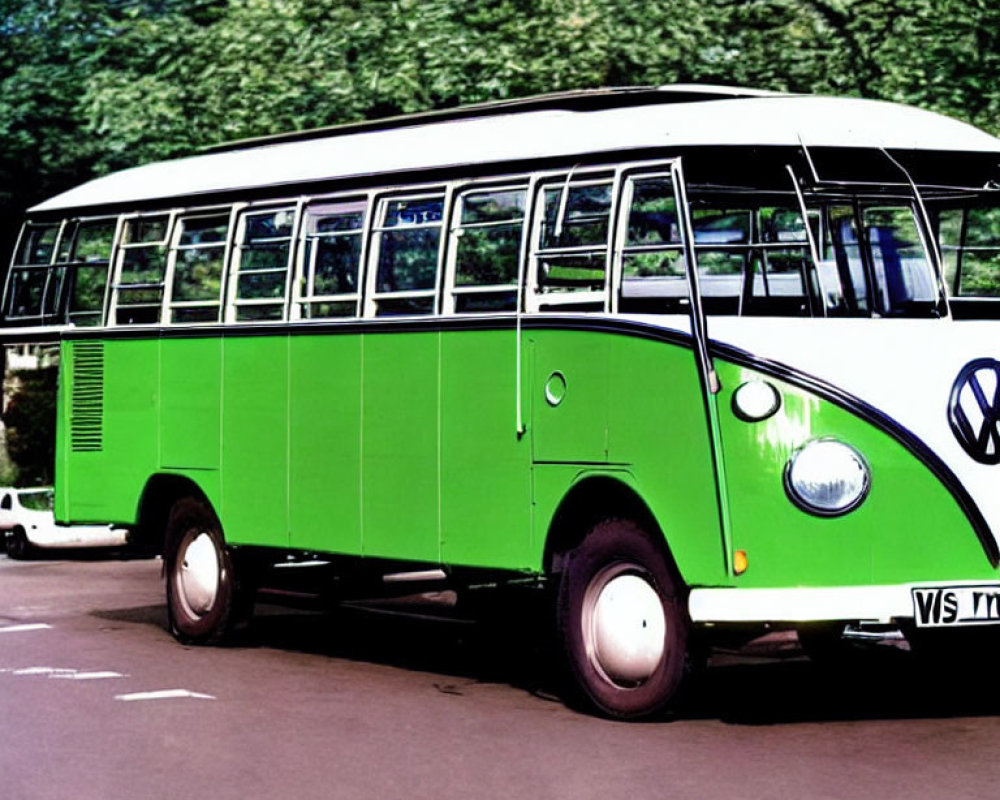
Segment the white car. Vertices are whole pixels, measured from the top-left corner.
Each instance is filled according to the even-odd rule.
[[[123,546],[127,540],[127,530],[106,525],[56,525],[53,512],[53,490],[49,488],[0,488],[0,529],[5,539],[8,558],[19,559],[27,557],[34,548],[105,547]]]

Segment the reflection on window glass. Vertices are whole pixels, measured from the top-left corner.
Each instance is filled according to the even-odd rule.
[[[744,244],[749,242],[752,213],[748,210],[734,211],[714,208],[694,207],[692,211],[692,221],[695,245]]]
[[[178,223],[171,292],[171,321],[179,323],[218,322],[224,257],[229,228],[230,215],[226,213],[181,218]]]
[[[20,269],[14,268],[10,275],[8,289],[8,301],[5,309],[7,316],[14,318],[40,316],[42,312],[44,291],[48,272],[44,269]]]
[[[300,292],[308,301],[301,304],[303,317],[353,316],[356,312],[356,300],[343,299],[333,302],[317,302],[314,298],[348,296],[356,299],[358,292],[362,236],[367,202],[363,200],[318,204],[306,209],[304,267]]]
[[[881,311],[888,314],[913,311],[915,303],[936,306],[937,298],[936,282],[931,268],[925,256],[912,209],[905,207],[875,207],[863,209],[863,217],[869,251],[879,291]]]
[[[461,313],[484,313],[515,310],[517,285],[526,199],[526,189],[501,189],[503,190],[469,192],[462,196],[460,222],[457,232],[454,301],[455,311]],[[487,288],[511,286],[509,290],[482,291]],[[479,291],[473,293],[461,291],[474,288]]]
[[[861,255],[854,210],[853,206],[831,206],[828,212],[829,225],[828,236],[824,242],[824,260],[830,260],[835,267],[841,283],[850,292],[843,308],[844,313],[851,313],[852,307],[863,313],[868,313],[870,309],[866,277]],[[831,286],[826,277],[833,278],[832,270],[829,275],[824,274],[824,287]],[[834,314],[839,314],[842,308],[835,306],[830,310]]]
[[[58,225],[26,225],[15,263],[19,265],[47,265],[51,263],[59,227]]]
[[[575,183],[555,182],[542,189],[543,212],[534,260],[535,278],[539,309],[552,306],[571,307],[577,310],[599,310],[605,308],[605,298],[598,295],[605,290],[612,197],[612,185],[610,181],[590,182],[579,181]]]
[[[380,236],[376,283],[376,293],[411,292],[433,292],[435,288],[442,227],[443,197],[395,200],[385,203]],[[424,302],[413,304],[405,303],[401,306],[382,300],[378,301],[379,313],[426,313],[433,308],[433,296],[429,306]]]
[[[292,234],[294,229],[295,211],[292,207],[262,212],[246,212],[243,217],[243,233],[238,251],[236,267],[236,320],[281,319],[284,315],[284,300],[286,293]]]
[[[667,176],[633,181],[632,202],[629,211],[626,246],[670,244],[680,245],[681,239],[675,199],[671,180]]]
[[[606,245],[608,237],[611,202],[611,183],[601,183],[592,185],[558,185],[546,188],[544,194],[544,216],[541,235],[541,249]]]
[[[104,300],[108,277],[108,264],[100,264],[93,265],[78,265],[71,272],[71,286],[67,310],[70,321],[77,325],[100,325],[102,320]]]
[[[115,221],[100,221],[98,222],[80,222],[77,228],[72,253],[70,260],[80,262],[91,262],[102,261],[107,262],[110,258],[110,254],[115,232]]]
[[[946,286],[954,297],[1000,297],[1000,207],[968,207],[942,210],[938,216],[939,234],[944,265]]]
[[[119,324],[146,324],[159,322],[163,296],[167,257],[166,239],[168,231],[169,217],[165,215],[150,217],[139,217],[126,220],[123,230],[121,246],[119,251],[120,267],[116,299],[115,322]]]
[[[115,219],[75,221],[67,225],[60,240],[58,259],[66,263],[64,280],[66,285],[66,312],[68,321],[77,326],[92,326],[102,324],[105,298],[109,275],[109,260],[117,223]]]

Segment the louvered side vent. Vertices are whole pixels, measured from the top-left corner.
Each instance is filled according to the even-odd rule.
[[[76,452],[88,452],[101,451],[103,444],[103,398],[104,344],[99,342],[77,342],[74,347],[72,377],[71,422],[71,451]]]

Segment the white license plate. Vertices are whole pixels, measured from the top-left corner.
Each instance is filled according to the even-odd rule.
[[[913,607],[916,627],[950,627],[992,624],[1000,624],[1000,585],[980,586],[952,586],[918,587],[912,589]]]

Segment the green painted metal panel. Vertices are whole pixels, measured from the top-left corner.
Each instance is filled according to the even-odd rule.
[[[289,342],[289,410],[289,514],[292,546],[297,548],[355,554],[361,553],[361,337],[357,335],[292,337]]]
[[[525,569],[531,564],[531,475],[530,438],[518,435],[516,407],[516,340],[514,331],[472,331],[441,334],[441,472],[442,558],[446,563],[499,568]]]
[[[162,402],[160,418],[160,465],[166,469],[218,469],[220,464],[221,428],[222,338],[214,336],[168,340],[161,343],[160,370],[160,385],[162,393]]]
[[[608,415],[609,386],[608,359],[609,337],[603,334],[578,331],[533,331],[529,338],[531,381],[530,398],[533,452],[534,461],[543,462],[573,462],[598,463],[608,461]]]
[[[287,546],[289,541],[288,508],[288,338],[284,335],[223,338],[222,439],[222,500],[219,512],[227,540],[234,543]]]
[[[439,560],[440,503],[439,498],[439,364],[440,334],[436,332],[412,333],[367,333],[363,335],[362,502],[363,548],[366,555],[429,561]]]
[[[733,547],[747,551],[750,569],[736,579],[736,586],[827,586],[996,577],[971,527],[956,501],[930,470],[892,437],[842,408],[794,386],[768,378],[781,394],[782,405],[776,414],[763,422],[742,422],[732,411],[732,393],[745,381],[762,377],[754,371],[716,361],[723,387],[719,402],[721,431],[728,483]],[[812,439],[832,436],[856,448],[871,466],[871,491],[861,507],[839,517],[817,517],[799,509],[786,497],[782,474],[793,451]]]
[[[720,528],[715,480],[704,405],[694,356],[688,347],[591,331],[532,331],[532,398],[536,461],[574,461],[582,466],[562,470],[548,464],[535,466],[535,567],[540,569],[548,530],[558,505],[576,482],[601,475],[628,485],[650,509],[658,521],[684,579],[691,584],[722,583],[727,580]],[[554,406],[546,395],[544,383],[556,368],[566,377],[565,400]],[[623,466],[599,470],[581,465],[604,461]]]
[[[103,367],[88,391],[98,390],[101,396],[100,444],[92,448],[74,448],[72,410],[74,385],[72,377],[75,354],[71,351],[62,375],[66,386],[59,396],[63,404],[58,416],[63,422],[59,450],[65,469],[60,475],[59,499],[60,520],[68,522],[106,522],[129,523],[135,520],[138,501],[147,477],[155,471],[158,459],[158,342],[137,340],[75,342],[63,350],[69,350],[82,344],[103,349]]]
[[[688,348],[668,343],[623,337],[608,337],[610,393],[609,410],[609,454],[611,461],[630,464],[636,489],[657,519],[681,573],[689,585],[725,582],[726,562],[724,554],[714,470],[704,402],[694,353]]]

